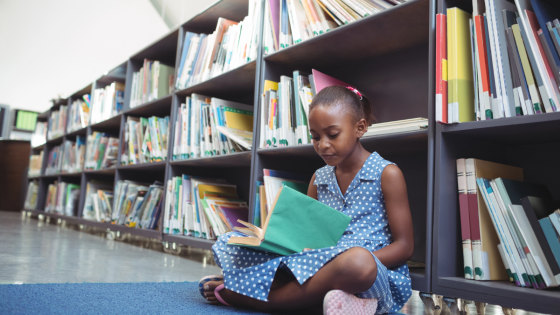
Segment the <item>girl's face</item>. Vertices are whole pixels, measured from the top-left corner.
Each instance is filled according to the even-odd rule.
[[[315,150],[323,159],[328,166],[336,166],[346,159],[353,151],[359,138],[367,131],[367,125],[364,118],[355,123],[355,117],[346,111],[342,110],[340,106],[317,106],[310,112],[309,117],[310,132],[312,136],[312,140]]]

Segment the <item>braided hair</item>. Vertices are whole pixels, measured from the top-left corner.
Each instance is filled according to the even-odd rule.
[[[348,110],[353,114],[357,121],[363,118],[366,120],[368,126],[376,122],[376,119],[373,113],[372,105],[368,98],[356,89],[351,87],[346,87],[334,85],[335,86],[330,86],[323,89],[314,97],[309,107],[309,111],[318,106],[342,106],[345,111]]]

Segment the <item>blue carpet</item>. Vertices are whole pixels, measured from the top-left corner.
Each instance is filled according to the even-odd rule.
[[[210,305],[200,296],[196,282],[165,282],[163,283],[92,283],[0,285],[0,314],[135,314],[198,314],[202,315],[237,314],[263,314],[258,312],[236,309],[232,307]]]

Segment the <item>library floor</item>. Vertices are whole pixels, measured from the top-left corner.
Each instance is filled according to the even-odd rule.
[[[130,282],[172,282],[197,281],[204,275],[220,273],[220,269],[215,264],[210,251],[184,247],[179,255],[164,253],[161,242],[142,238],[129,238],[124,241],[107,240],[105,231],[85,228],[81,230],[76,226],[63,226],[52,220],[48,222],[25,216],[18,212],[0,211],[0,284],[64,283],[99,282],[107,283]],[[425,314],[423,305],[416,291],[401,312],[407,314]],[[503,314],[500,307],[488,305],[486,309],[488,315]],[[473,304],[470,308],[470,314],[477,314]],[[449,310],[445,305],[441,314],[449,314]],[[520,311],[517,315],[532,314]]]

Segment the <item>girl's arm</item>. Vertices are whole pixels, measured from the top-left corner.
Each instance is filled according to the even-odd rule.
[[[307,195],[310,197],[315,199],[318,200],[317,190],[317,186],[313,184],[315,180],[315,173],[314,173],[312,178],[309,184]]]
[[[411,258],[414,250],[414,241],[412,220],[409,205],[406,184],[402,171],[396,165],[388,165],[384,170],[381,177],[381,184],[382,192],[384,196],[386,209],[391,235],[393,239],[393,243],[373,253],[385,266],[389,268],[404,264],[407,260]]]

